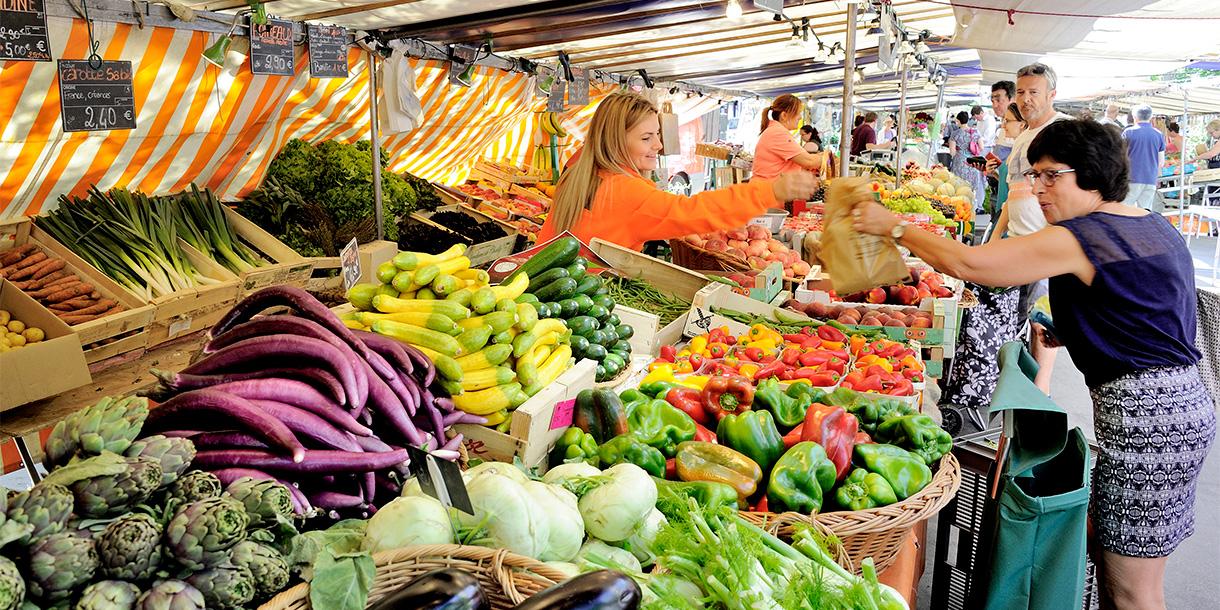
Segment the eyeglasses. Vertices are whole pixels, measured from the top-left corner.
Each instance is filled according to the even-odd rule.
[[[1032,187],[1038,182],[1048,187],[1054,186],[1055,183],[1061,175],[1075,172],[1075,169],[1067,168],[1069,169],[1050,170],[1036,171],[1031,169],[1026,171],[1022,174],[1028,181]]]

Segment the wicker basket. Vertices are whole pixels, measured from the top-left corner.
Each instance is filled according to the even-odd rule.
[[[893,564],[909,532],[914,525],[933,516],[955,496],[961,482],[960,464],[952,453],[947,453],[941,460],[931,483],[918,493],[898,503],[869,510],[822,513],[813,516],[812,521],[824,526],[840,540],[849,558],[849,562],[841,564],[859,574],[861,561],[871,556],[879,572]],[[790,538],[797,524],[809,524],[811,520],[809,516],[793,512],[779,514],[771,513],[743,512],[742,516],[751,522],[765,528],[782,538]]]
[[[493,610],[509,610],[531,596],[565,579],[564,574],[536,560],[499,549],[454,545],[417,545],[374,554],[376,573],[366,606],[370,606],[422,574],[441,568],[458,568],[477,577]],[[279,594],[261,606],[257,610],[309,610],[309,584],[303,583]]]
[[[673,263],[684,268],[694,270],[718,270],[732,272],[750,270],[748,262],[721,252],[715,252],[694,246],[681,239],[670,239],[670,243]]]

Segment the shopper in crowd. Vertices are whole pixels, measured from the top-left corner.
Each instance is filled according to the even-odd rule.
[[[1106,105],[1104,117],[1098,121],[1103,125],[1115,125],[1121,127],[1127,127],[1118,120],[1120,109],[1118,105],[1114,103],[1110,103]]]
[[[965,111],[961,111],[955,116],[958,127],[954,132],[949,142],[949,150],[951,157],[950,171],[964,180],[974,189],[974,206],[976,210],[980,209],[983,203],[986,184],[981,169],[968,163],[968,158],[978,155],[981,151],[981,137],[976,130],[968,125],[969,117]]]
[[[822,147],[822,142],[818,130],[811,125],[807,124],[802,126],[799,135],[802,148],[807,152],[812,154],[820,152]]]
[[[763,113],[760,134],[755,147],[752,175],[755,178],[772,179],[787,171],[795,171],[803,169],[815,171],[821,169],[822,157],[807,152],[793,137],[792,131],[797,129],[803,110],[803,103],[795,96],[786,94],[777,97]]]
[[[1197,151],[1197,155],[1191,162],[1197,164],[1205,163],[1208,169],[1220,168],[1220,118],[1209,122],[1206,127],[1208,139],[1205,150],[1201,151]]]
[[[1183,137],[1180,132],[1180,125],[1175,122],[1169,121],[1167,125],[1165,134],[1166,140],[1166,155],[1170,154],[1181,153],[1183,149]]]
[[[870,111],[864,115],[864,121],[851,133],[851,156],[857,156],[866,151],[893,149],[894,141],[878,143],[876,129],[878,114]]]
[[[854,119],[853,126],[853,131],[861,126],[865,121],[865,115],[856,115]]]
[[[911,226],[868,198],[859,202],[853,211],[857,231],[891,237],[939,271],[985,285],[1016,286],[1051,277],[1050,299],[1056,336],[1040,333],[1040,341],[1059,341],[1067,347],[1091,392],[1098,450],[1091,491],[1090,518],[1101,552],[1097,557],[1104,607],[1147,610],[1164,607],[1163,577],[1168,556],[1194,531],[1194,509],[1198,476],[1217,431],[1214,405],[1196,367],[1201,355],[1195,347],[1197,308],[1192,257],[1180,233],[1160,215],[1123,204],[1128,184],[1123,142],[1096,122],[1069,120],[1039,126],[1039,134],[1023,151],[1022,178],[1029,183],[1050,226],[1033,234],[996,241],[973,248]],[[1054,76],[1022,70],[1028,75],[1036,74],[1052,92]],[[1049,111],[1049,99],[1042,100],[1048,106],[1032,114],[1037,118]],[[1034,87],[1026,81],[1026,95]]]
[[[896,140],[897,134],[895,126],[896,122],[892,116],[888,116],[883,120],[882,128],[878,136],[879,142],[884,143]]]
[[[783,202],[811,197],[818,188],[818,179],[809,171],[787,172],[774,179],[755,178],[748,183],[700,193],[692,197],[670,194],[660,189],[645,176],[657,167],[657,155],[662,148],[657,108],[640,94],[620,91],[610,95],[600,103],[590,123],[581,158],[560,177],[551,211],[539,235],[542,242],[569,230],[585,243],[596,237],[639,251],[646,241],[675,238],[690,234],[738,228],[771,207],[782,206]]]
[[[996,195],[992,205],[993,227],[997,224],[998,220],[1009,194],[1007,175],[1007,162],[1016,138],[1025,130],[1025,122],[1016,103],[1010,103],[1004,113],[1002,122],[992,154],[1001,161],[998,166],[992,166],[993,160],[988,161],[989,172],[1003,178],[998,180]]]
[[[1002,117],[1011,103],[1015,100],[1015,93],[1016,87],[1013,81],[1004,80],[994,83],[991,87],[991,94],[990,98],[993,112],[995,117]]]
[[[974,129],[978,132],[981,139],[982,150],[980,154],[984,156],[993,150],[995,143],[998,121],[992,116],[988,115],[981,106],[976,105],[971,108],[971,123]]]
[[[990,239],[994,241],[1005,236],[1022,236],[1032,234],[1046,227],[1046,220],[1028,182],[1022,175],[1031,168],[1026,154],[1031,143],[1041,130],[1054,121],[1071,119],[1068,115],[1056,112],[1053,105],[1056,93],[1057,75],[1051,67],[1038,63],[1022,67],[1018,72],[1016,100],[1027,129],[1015,138],[1007,163],[1008,195]],[[1045,346],[1037,341],[1033,341],[1032,352],[1040,367],[1036,382],[1039,388],[1049,394],[1056,350]],[[1017,318],[1019,325],[1024,325],[1037,299],[1047,293],[1047,282],[1043,279],[1022,288]],[[1041,328],[1034,324],[1033,332]]]
[[[1131,115],[1136,119],[1136,125],[1125,129],[1120,136],[1126,142],[1129,164],[1129,178],[1130,182],[1126,199],[1124,203],[1157,212],[1163,211],[1155,208],[1156,200],[1156,184],[1165,155],[1165,140],[1161,133],[1151,124],[1152,110],[1148,105],[1139,105],[1131,108]]]

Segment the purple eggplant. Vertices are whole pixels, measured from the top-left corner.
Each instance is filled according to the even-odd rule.
[[[363,368],[368,381],[370,394],[370,402],[377,407],[379,415],[387,419],[394,429],[398,431],[409,444],[416,445],[423,443],[423,438],[398,397],[384,381],[366,364]]]
[[[144,432],[155,432],[168,429],[177,429],[173,424],[188,421],[192,423],[215,423],[221,426],[230,427],[235,425],[272,446],[280,448],[290,453],[290,461],[301,462],[305,455],[305,449],[289,428],[282,422],[242,397],[211,389],[201,389],[180,394],[151,410],[144,425]]]
[[[269,400],[250,400],[250,403],[262,409],[283,423],[301,439],[311,440],[325,448],[354,452],[362,452],[361,448],[342,431],[332,425],[324,419],[306,410],[291,405]]]
[[[434,382],[437,372],[434,364],[420,351],[416,348],[408,344],[402,343],[401,347],[415,365],[417,370],[415,375],[420,381],[423,386],[429,386]],[[422,369],[422,374],[419,373]]]
[[[361,507],[364,503],[364,499],[360,496],[325,490],[319,490],[315,491],[307,491],[305,494],[313,505],[323,509],[335,509],[352,508]]]
[[[271,448],[260,439],[244,432],[228,431],[220,431],[216,432],[205,432],[190,438],[197,449],[228,449],[245,448],[267,450]]]
[[[271,368],[245,372],[236,372],[211,375],[193,375],[152,369],[152,373],[160,380],[162,386],[174,393],[195,389],[208,388],[219,384],[258,379],[290,379],[306,382],[329,397],[334,402],[341,405],[347,403],[346,394],[342,385],[334,375],[324,369],[316,367],[296,367],[292,368]]]
[[[405,349],[403,343],[391,338],[368,331],[352,330],[353,334],[363,342],[373,351],[381,355],[402,374],[411,375],[414,371],[415,365]]]
[[[371,435],[372,431],[358,422],[339,406],[333,403],[306,383],[287,379],[253,379],[217,385],[211,388],[240,396],[249,400],[273,401],[306,410],[340,428],[358,435]]]
[[[513,610],[637,610],[642,599],[642,591],[635,581],[621,572],[605,570],[583,574],[539,592],[515,607]]]
[[[306,450],[303,461],[296,462],[271,452],[258,450],[227,450],[198,452],[194,461],[195,466],[208,470],[233,467],[243,467],[278,472],[316,475],[361,473],[371,470],[381,470],[397,466],[407,461],[409,455],[404,448],[389,452],[371,453],[319,450]]]
[[[491,607],[481,587],[478,579],[469,573],[456,568],[443,568],[428,572],[413,579],[373,605],[369,610],[487,610]]]

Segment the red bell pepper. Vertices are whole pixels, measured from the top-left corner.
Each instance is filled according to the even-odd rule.
[[[855,441],[854,445],[869,444],[875,443],[874,442],[870,435],[866,431],[861,430],[856,433],[854,441]]]
[[[697,421],[696,422],[696,432],[693,440],[697,441],[715,443],[719,443],[715,433]]]
[[[697,423],[707,423],[712,420],[704,407],[701,391],[695,388],[683,387],[675,387],[666,392],[664,399],[670,404],[688,415]]]
[[[794,377],[794,370],[791,366],[786,366],[778,373],[778,378],[782,381],[791,381]]]
[[[889,376],[890,371],[887,370],[879,365],[874,364],[867,366],[864,370],[864,374],[866,377],[873,376],[877,376],[883,379]]]
[[[665,479],[670,480],[677,480],[676,459],[674,458],[670,458],[666,460]]]
[[[783,334],[782,336],[786,342],[794,344],[800,345],[804,344],[809,337],[808,335],[801,333],[797,333],[793,334]]]
[[[731,376],[738,375],[739,371],[734,367],[722,362],[715,364],[712,370],[712,375]]]
[[[886,392],[887,394],[895,396],[909,396],[914,394],[914,388],[911,380],[903,378],[895,381],[893,387]]]
[[[677,351],[675,346],[671,345],[665,345],[660,348],[660,360],[672,363],[675,362]]]
[[[795,348],[786,348],[781,352],[780,360],[785,364],[789,366],[794,366],[796,365],[801,354],[800,350]]]
[[[802,441],[803,425],[798,425],[782,437],[783,442],[786,449],[794,446]]]
[[[713,358],[724,358],[729,353],[729,346],[722,342],[716,342],[714,343],[709,343],[708,348],[709,355]]]
[[[915,383],[924,381],[923,372],[916,369],[903,369],[902,373],[905,378],[910,380]]]
[[[807,411],[801,434],[802,441],[812,441],[818,443],[826,450],[826,454],[836,466],[837,480],[842,480],[851,468],[851,461],[856,435],[859,430],[858,421],[854,415],[848,413],[841,407],[835,407],[814,403]]]
[[[771,377],[777,377],[784,370],[788,369],[789,367],[781,361],[776,360],[758,370],[753,377],[753,381],[759,381]]]
[[[817,329],[817,334],[822,340],[838,342],[847,342],[847,337],[840,330],[829,325],[823,325]]]
[[[882,390],[882,381],[880,375],[866,375],[859,383],[855,385],[854,389],[859,392],[866,392],[871,391],[878,392]]]
[[[826,362],[832,357],[828,352],[819,350],[804,352],[798,359],[801,366],[810,367]]]
[[[730,377],[720,376],[714,376],[709,379],[703,390],[702,395],[705,411],[718,421],[728,414],[733,414],[750,410],[753,400],[755,388],[751,381],[745,377],[735,376]]]
[[[692,353],[688,358],[692,369],[696,371],[700,369],[704,362],[704,358],[700,354]]]
[[[794,377],[800,379],[807,379],[814,387],[826,387],[834,385],[838,380],[838,374],[832,371],[824,371],[809,367],[803,367],[794,371]]]
[[[764,494],[762,497],[754,507],[754,512],[762,512],[764,513],[769,512],[769,508],[767,496]]]
[[[762,349],[757,347],[747,347],[741,354],[747,359],[754,362],[760,362],[763,357],[764,353]]]
[[[841,376],[845,374],[847,365],[847,361],[836,356],[832,356],[829,360],[822,364],[821,367],[827,370],[832,370],[837,372]]]

